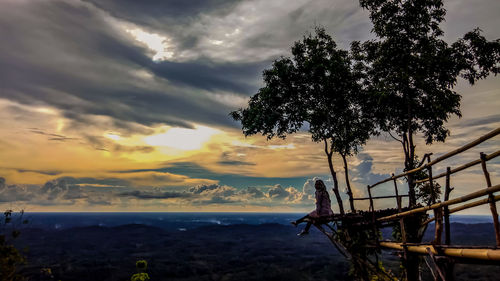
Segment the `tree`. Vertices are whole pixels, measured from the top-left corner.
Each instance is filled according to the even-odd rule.
[[[23,276],[18,273],[20,266],[26,263],[26,258],[16,248],[13,244],[13,242],[20,234],[18,229],[21,223],[25,224],[29,222],[23,219],[24,211],[20,211],[19,216],[13,220],[13,210],[6,210],[3,215],[3,218],[0,222],[0,280],[11,280],[15,281],[26,280]],[[4,179],[1,177],[0,181]]]
[[[365,73],[363,85],[370,94],[370,102],[381,130],[387,132],[403,146],[405,171],[416,169],[416,158],[414,137],[416,133],[423,133],[427,145],[437,141],[444,142],[450,131],[444,125],[452,115],[461,116],[460,107],[461,96],[453,89],[460,77],[466,79],[470,84],[500,70],[500,40],[488,41],[481,35],[479,28],[469,32],[461,39],[450,45],[442,39],[443,32],[439,27],[446,13],[442,0],[360,0],[361,6],[369,11],[373,27],[373,31],[378,38],[364,43],[354,42],[351,47],[360,69]],[[407,278],[411,280],[418,280],[418,258],[409,254],[406,260]],[[415,176],[411,174],[407,176],[409,190],[409,206],[414,207],[417,201],[415,189]],[[419,242],[418,228],[420,224],[416,221],[408,223],[412,228],[407,229],[408,242]]]
[[[443,142],[450,133],[445,124],[452,115],[461,116],[460,107],[461,96],[453,90],[459,77],[463,77],[471,84],[493,73],[499,73],[500,40],[488,42],[480,33],[479,29],[469,32],[461,39],[450,45],[442,39],[443,33],[439,26],[446,13],[441,0],[360,0],[361,6],[369,11],[374,33],[380,39],[368,41],[364,43],[354,42],[352,48],[355,56],[364,68],[365,76],[364,85],[372,95],[372,104],[377,111],[378,123],[382,131],[393,132],[398,136],[392,136],[401,143],[405,157],[404,164],[407,171],[415,168],[415,150],[414,135],[422,132],[428,145],[437,140]],[[414,206],[416,202],[414,177],[408,174],[410,206]]]
[[[147,261],[145,260],[138,260],[140,261],[136,261],[136,267],[137,273],[133,274],[131,277],[131,281],[146,281],[150,280],[149,274],[145,272],[147,269]]]
[[[314,35],[310,34],[294,44],[292,48],[292,57],[283,57],[275,61],[270,69],[264,70],[263,75],[265,86],[258,91],[250,100],[247,108],[232,112],[231,116],[236,120],[241,121],[243,132],[246,136],[260,133],[270,139],[274,137],[285,139],[287,135],[300,131],[306,124],[314,142],[323,142],[334,184],[333,190],[340,209],[340,214],[345,214],[339,191],[337,178],[332,159],[334,151],[338,153],[343,157],[348,193],[350,199],[351,211],[355,211],[352,196],[352,192],[348,177],[348,170],[346,157],[357,152],[358,147],[364,144],[369,137],[374,126],[369,115],[364,110],[360,103],[364,93],[359,83],[361,74],[351,62],[351,57],[347,51],[338,49],[333,39],[327,34],[323,28],[316,28]]]

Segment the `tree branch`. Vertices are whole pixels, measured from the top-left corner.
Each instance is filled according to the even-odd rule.
[[[395,137],[394,137],[390,131],[388,131],[388,134],[395,140],[401,143],[402,145],[403,143],[403,141],[402,140]]]

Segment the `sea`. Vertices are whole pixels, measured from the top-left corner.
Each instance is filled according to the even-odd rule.
[[[183,231],[209,225],[230,225],[245,224],[250,225],[275,224],[290,225],[290,222],[305,215],[302,213],[238,213],[194,212],[187,212],[183,213],[171,212],[104,212],[100,213],[94,212],[32,212],[23,214],[23,218],[28,220],[28,227],[33,228],[48,229],[65,229],[77,227],[95,226],[110,227],[133,224],[139,224],[157,227],[170,231]],[[449,217],[451,222],[467,224],[488,223],[492,222],[491,216],[483,215],[453,215]]]

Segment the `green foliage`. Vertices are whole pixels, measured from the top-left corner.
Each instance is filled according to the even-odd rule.
[[[351,260],[350,264],[349,275],[355,279],[368,280],[379,280],[374,278],[379,278],[381,273],[386,271],[385,270],[380,262],[367,267],[367,263],[369,262],[369,257],[377,256],[380,252],[380,248],[373,247],[381,237],[381,232],[375,232],[371,229],[356,227],[349,225],[345,225],[338,229],[337,230],[335,240],[339,241],[351,255]],[[386,278],[381,279],[386,281]]]
[[[131,281],[146,281],[150,280],[150,278],[148,274],[146,273],[137,273],[133,275],[132,274]]]
[[[145,272],[147,269],[147,261],[145,260],[139,260],[137,261],[136,262],[136,269],[138,273],[133,274],[131,277],[131,281],[146,281],[150,280],[150,279],[149,275]]]
[[[12,241],[17,238],[20,234],[16,224],[17,220],[13,220],[13,210],[6,210],[4,213],[4,218],[0,224],[0,280],[15,281],[24,280],[23,276],[18,274],[18,267],[26,263],[25,257],[12,245]],[[23,213],[25,212],[21,211],[19,221],[25,222],[27,220],[22,220]]]
[[[439,200],[441,193],[441,187],[439,183],[435,181],[433,181],[431,186],[430,182],[426,181],[428,182],[424,182],[416,184],[416,191],[415,195],[418,202],[424,205],[430,205],[436,203],[437,200]],[[428,171],[425,169],[420,170],[420,171],[413,173],[413,179],[416,181],[426,179],[429,177]],[[414,166],[417,167],[420,161],[418,157],[415,155]],[[424,160],[426,159],[424,155]]]
[[[147,261],[145,260],[140,260],[136,262],[136,269],[140,272],[146,271],[147,269]]]
[[[426,213],[419,213],[409,216],[405,217],[404,221],[405,225],[405,229],[407,234],[408,241],[416,240],[420,241],[426,229],[427,225],[422,228],[422,223],[428,219],[429,215]],[[392,238],[398,242],[402,242],[402,236],[400,224],[398,223],[393,226],[392,231]],[[421,207],[421,205],[417,205],[417,207]]]
[[[373,31],[380,39],[354,44],[357,53],[356,57],[362,64],[367,77],[366,85],[381,109],[378,113],[380,127],[386,131],[395,131],[400,135],[410,132],[422,132],[429,144],[435,141],[444,141],[449,132],[443,125],[451,115],[460,115],[460,95],[453,90],[459,77],[464,77],[471,83],[486,76],[491,72],[496,74],[499,70],[500,40],[488,41],[480,34],[479,28],[471,32],[450,46],[442,39],[443,33],[439,26],[446,13],[441,0],[414,0],[400,1],[360,0],[361,6],[369,11],[371,20],[374,26]]]
[[[247,108],[235,111],[230,114],[235,120],[241,121],[243,132],[246,136],[260,133],[270,139],[274,137],[285,138],[289,134],[297,132],[306,124],[314,142],[329,140],[333,151],[349,155],[356,152],[359,146],[364,144],[369,137],[373,127],[370,117],[361,105],[364,98],[360,82],[360,73],[351,62],[351,57],[347,51],[339,49],[334,41],[323,28],[316,28],[314,35],[310,34],[292,45],[292,57],[283,57],[275,61],[270,69],[264,70],[263,75],[265,86],[258,91],[250,100]]]
[[[417,185],[416,196],[417,200],[420,200],[423,204],[428,205],[434,204],[438,200],[439,200],[441,193],[441,186],[435,181],[434,180],[432,185],[428,182],[422,183]]]

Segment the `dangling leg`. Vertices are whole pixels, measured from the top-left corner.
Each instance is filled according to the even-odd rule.
[[[300,236],[307,235],[309,232],[310,226],[311,228],[312,222],[310,221],[308,221],[305,228],[301,232],[296,235]]]
[[[292,221],[291,224],[295,226],[296,226],[301,223],[304,222],[305,219],[309,218],[309,215],[307,215],[295,221]]]

